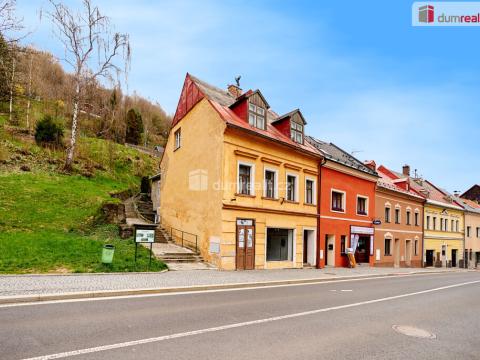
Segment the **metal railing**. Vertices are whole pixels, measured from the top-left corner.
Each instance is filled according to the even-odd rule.
[[[197,254],[198,252],[198,235],[192,233],[186,232],[182,230],[171,227],[170,230],[170,235],[172,239],[175,243],[179,244],[183,247],[185,247],[195,251]]]

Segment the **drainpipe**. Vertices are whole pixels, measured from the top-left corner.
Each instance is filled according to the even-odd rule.
[[[322,166],[326,164],[326,162],[325,158],[322,158],[322,160],[319,164],[318,170],[317,181],[318,185],[317,186],[317,215],[317,252],[316,256],[317,260],[317,266],[315,266],[319,269],[323,267],[320,266],[320,256],[321,244],[320,227],[321,199],[321,182],[322,176],[321,174]],[[325,250],[324,252],[324,258],[325,256]]]

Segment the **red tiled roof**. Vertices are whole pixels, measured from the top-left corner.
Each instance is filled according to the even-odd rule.
[[[396,185],[395,181],[393,180],[385,170],[389,170],[382,166],[377,169],[377,172],[380,177],[377,181],[377,185],[386,189],[398,192],[407,195],[417,198],[419,200],[424,200],[424,198],[416,193],[415,192],[406,190]]]
[[[388,169],[383,166],[379,166],[379,170],[385,173],[387,177],[392,180],[403,179],[409,179],[410,186],[410,190],[415,193],[423,197],[428,200],[447,205],[453,207],[461,207],[453,198],[453,196],[445,191],[443,191],[438,188],[430,182],[426,180],[422,179],[417,179],[410,177],[398,172],[393,171]],[[452,199],[451,201],[448,199]]]
[[[233,104],[238,100],[228,92],[211,85],[187,73],[187,81],[192,81],[197,87],[200,95],[197,98],[206,97],[223,120],[229,125],[269,139],[298,149],[310,153],[315,156],[322,157],[321,153],[313,146],[306,141],[302,144],[295,142],[271,125],[272,121],[278,118],[278,114],[268,108],[267,113],[267,129],[265,130],[251,126],[248,122],[240,118],[230,107]],[[254,93],[252,90],[246,92],[247,96]],[[179,117],[175,123],[179,121]]]

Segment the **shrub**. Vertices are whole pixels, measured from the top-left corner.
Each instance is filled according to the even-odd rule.
[[[142,136],[143,130],[144,132],[142,117],[140,113],[137,109],[131,109],[127,112],[126,121],[126,138],[125,140],[127,143],[139,145],[141,142]]]
[[[35,135],[35,139],[38,144],[52,144],[58,146],[62,144],[63,134],[63,129],[61,125],[54,121],[50,115],[46,115],[36,124]]]

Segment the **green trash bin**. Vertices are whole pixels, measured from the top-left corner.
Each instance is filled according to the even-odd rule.
[[[110,264],[112,263],[115,249],[114,245],[107,244],[103,246],[102,255],[102,263],[105,264]]]

